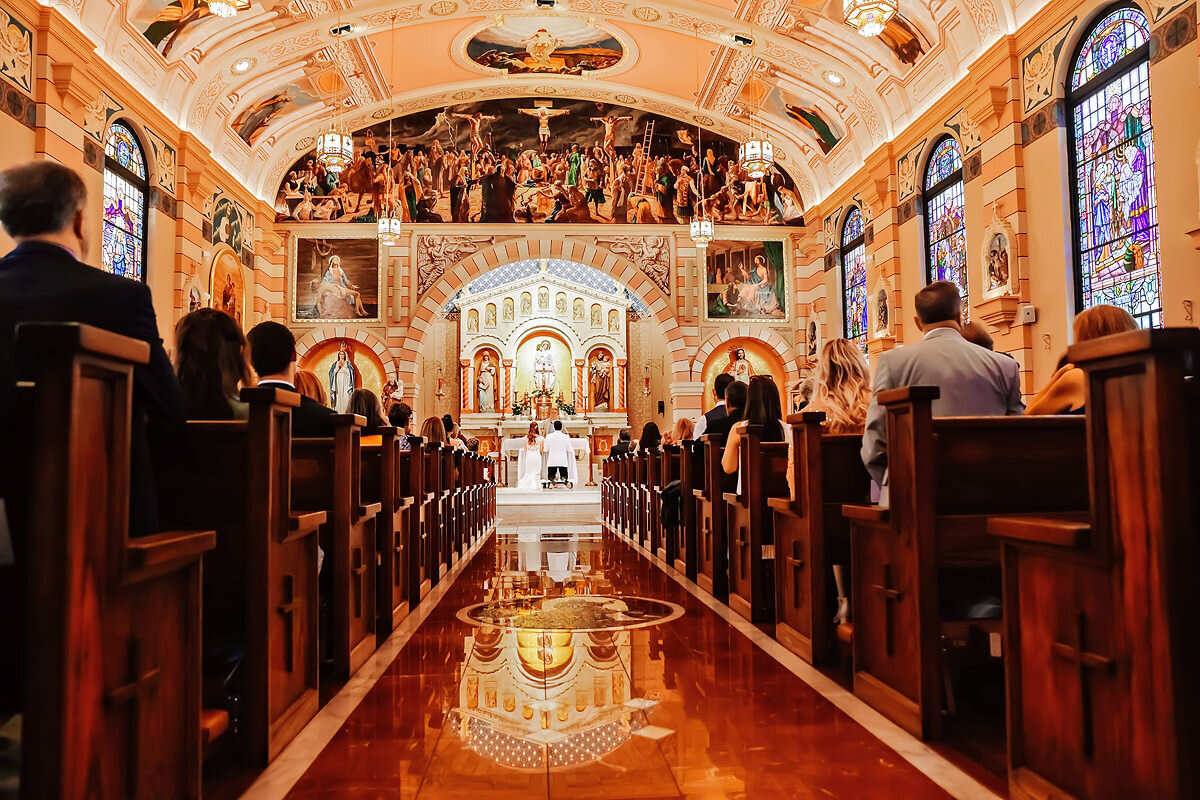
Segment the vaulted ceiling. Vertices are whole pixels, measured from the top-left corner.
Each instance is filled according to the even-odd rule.
[[[349,127],[359,129],[398,114],[504,97],[581,99],[643,109],[705,127],[736,140],[747,133],[750,117],[775,140],[777,159],[794,178],[806,205],[819,201],[860,165],[867,153],[892,137],[956,80],[991,41],[1010,30],[1045,0],[901,0],[901,19],[879,37],[865,38],[841,22],[842,0],[757,0],[697,2],[679,0],[561,0],[549,11],[528,0],[295,0],[267,6],[255,0],[230,20],[212,15],[203,0],[134,0],[130,7],[92,0],[61,6],[99,45],[99,50],[137,89],[211,148],[218,160],[262,199],[271,200],[285,170],[313,144],[313,135],[335,107]],[[625,52],[617,65],[588,74],[510,74],[475,63],[466,52],[471,37],[500,18],[572,17],[611,33]],[[733,34],[753,35],[754,46],[738,45]],[[353,28],[340,38],[330,30],[347,24]]]

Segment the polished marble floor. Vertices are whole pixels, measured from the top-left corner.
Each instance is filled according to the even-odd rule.
[[[845,712],[845,699],[833,702],[747,636],[748,631],[633,548],[601,530],[594,507],[504,508],[500,528],[440,590],[441,597],[403,643],[388,643],[343,700],[343,714],[325,718],[328,737],[301,737],[280,761],[281,776],[290,768],[298,777],[262,781],[245,796],[305,798],[465,798],[749,798],[918,798],[974,795],[940,789],[957,786],[953,768],[925,756],[905,758]]]

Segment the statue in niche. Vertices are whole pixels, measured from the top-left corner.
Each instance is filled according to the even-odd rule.
[[[584,309],[584,302],[582,298],[575,298],[573,305],[573,321],[578,322],[583,322],[585,318]]]
[[[889,320],[888,297],[886,289],[881,288],[878,292],[877,297],[877,332],[882,333],[886,333],[888,329]]]
[[[592,408],[596,410],[607,410],[611,402],[611,390],[613,370],[613,364],[606,351],[600,349],[589,368],[589,372],[593,390],[592,401]]]
[[[467,325],[467,329],[468,333],[477,333],[479,329],[478,310],[473,309],[468,312]]]
[[[503,299],[502,312],[502,318],[504,322],[510,322],[514,321],[514,302],[512,298],[508,297]]]
[[[817,327],[816,322],[810,322],[808,329],[807,355],[810,360],[815,360],[817,356]]]
[[[743,348],[739,347],[730,349],[730,363],[724,371],[732,376],[736,380],[748,384],[754,372]]]
[[[565,316],[567,313],[567,303],[565,294],[560,293],[556,298],[556,313],[561,316]]]
[[[534,380],[535,390],[547,394],[553,394],[557,387],[557,379],[552,350],[550,340],[543,339],[536,347],[536,352],[534,358]]]
[[[490,413],[495,411],[496,403],[495,404],[497,376],[496,366],[492,363],[490,352],[484,352],[481,357],[476,385],[478,401],[478,409],[480,413]]]
[[[328,377],[330,406],[338,413],[347,413],[352,395],[357,387],[356,370],[353,361],[353,351],[351,346],[343,340],[339,343],[336,360],[330,368]]]
[[[603,325],[601,315],[601,306],[597,304],[592,306],[591,313],[591,327],[596,328],[601,328]]]
[[[609,333],[620,333],[620,323],[619,312],[615,309],[609,311],[608,328]]]
[[[485,327],[495,327],[497,323],[496,314],[496,308],[494,304],[487,304],[485,312]]]
[[[538,310],[549,310],[549,292],[547,287],[541,287],[538,292]]]
[[[527,292],[522,294],[521,299],[521,307],[520,311],[523,316],[527,316],[532,314],[532,296]]]

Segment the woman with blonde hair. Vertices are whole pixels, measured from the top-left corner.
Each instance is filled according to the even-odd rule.
[[[694,425],[691,419],[682,417],[676,420],[672,431],[668,433],[664,440],[664,444],[679,445],[686,441],[691,441],[694,437]]]
[[[1071,414],[1085,414],[1086,382],[1084,372],[1068,362],[1056,371],[1046,386],[1033,397],[1026,409],[1026,415]],[[1106,336],[1138,329],[1138,324],[1126,310],[1110,305],[1097,305],[1078,314],[1073,323],[1074,342],[1078,343]]]
[[[826,342],[821,349],[814,378],[811,400],[804,410],[825,412],[826,419],[822,426],[829,433],[863,433],[871,394],[869,368],[861,351],[850,339],[836,338]]]
[[[328,400],[323,384],[313,372],[306,370],[297,370],[295,378],[295,385],[299,394],[327,406]]]

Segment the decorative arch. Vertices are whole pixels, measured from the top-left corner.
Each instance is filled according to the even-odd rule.
[[[750,325],[738,325],[725,328],[712,335],[702,344],[693,360],[691,370],[691,380],[697,382],[702,381],[704,367],[712,353],[725,342],[741,338],[757,338],[769,345],[785,366],[784,384],[789,386],[799,380],[799,374],[796,358],[790,345],[779,334],[772,330]]]
[[[353,326],[338,325],[329,327],[317,328],[308,332],[298,340],[296,346],[298,359],[302,359],[318,345],[331,339],[351,339],[356,340],[371,348],[383,365],[386,377],[390,381],[397,379],[397,369],[390,350],[381,339],[369,330]]]
[[[672,381],[685,383],[691,379],[691,367],[683,331],[672,313],[669,298],[634,264],[606,249],[580,241],[541,239],[518,239],[491,245],[449,266],[417,304],[400,352],[398,368],[400,377],[412,385],[417,384],[418,355],[433,322],[451,296],[479,276],[503,264],[526,259],[550,258],[569,260],[590,266],[613,277],[641,299],[660,326],[665,337],[672,361]]]

